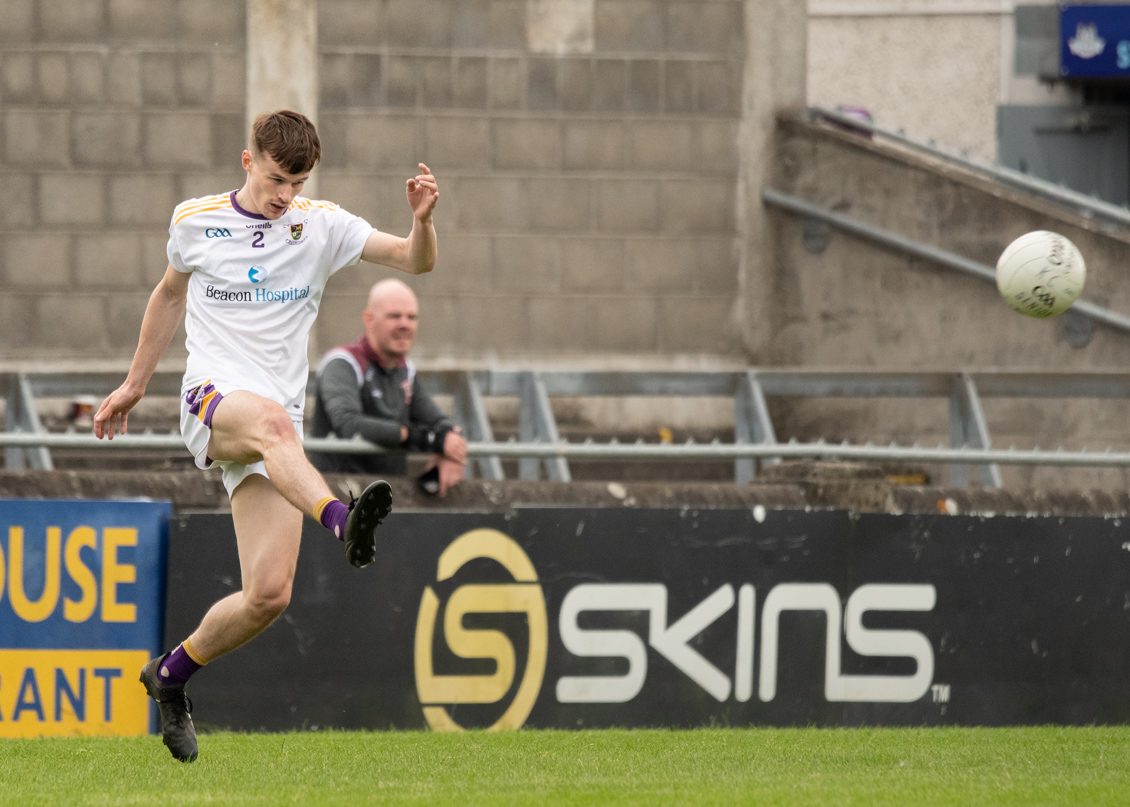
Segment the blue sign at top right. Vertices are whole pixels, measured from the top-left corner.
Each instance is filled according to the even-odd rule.
[[[1067,5],[1060,7],[1060,75],[1065,78],[1130,78],[1130,5]]]

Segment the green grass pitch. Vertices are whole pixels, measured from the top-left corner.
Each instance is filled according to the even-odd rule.
[[[226,733],[201,735],[201,759],[191,766],[175,762],[156,738],[0,740],[0,805],[276,805],[444,804],[519,805],[564,804],[951,805],[1126,804],[1130,799],[1130,727],[999,729],[757,729],[534,731],[507,733],[436,734],[419,732],[359,733],[335,732],[252,735]]]

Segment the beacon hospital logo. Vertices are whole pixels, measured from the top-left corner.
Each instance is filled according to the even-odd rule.
[[[558,614],[556,634],[564,650],[577,657],[622,659],[628,671],[620,675],[560,676],[552,689],[558,703],[626,703],[639,695],[647,682],[649,646],[719,702],[752,700],[756,630],[755,586],[724,584],[675,621],[668,622],[668,587],[661,583],[580,583],[567,591]],[[523,613],[528,625],[528,648],[523,678],[506,710],[487,730],[516,729],[524,724],[541,693],[551,636],[544,595],[532,562],[516,541],[494,529],[476,529],[454,540],[439,557],[436,583],[448,582],[467,564],[485,557],[502,565],[514,582],[502,584],[465,583],[453,589],[444,608],[442,636],[450,652],[462,659],[493,659],[496,671],[488,675],[443,675],[435,673],[434,652],[441,601],[432,586],[425,587],[419,606],[415,637],[415,673],[417,693],[426,721],[434,731],[463,730],[447,707],[463,704],[499,704],[512,689],[517,668],[514,645],[506,632],[466,628],[463,617],[473,614]],[[931,641],[919,631],[865,628],[864,615],[874,612],[929,612],[936,605],[936,589],[930,584],[862,584],[844,602],[832,584],[780,583],[770,589],[762,605],[758,699],[768,703],[776,698],[781,614],[791,611],[821,611],[826,617],[824,695],[828,702],[910,703],[930,692],[935,669]],[[732,677],[691,646],[692,640],[736,605],[737,631]],[[841,639],[859,656],[913,658],[916,668],[912,675],[856,675],[843,673]],[[582,628],[581,614],[589,612],[646,612],[647,630]]]
[[[267,270],[260,266],[250,267],[247,277],[253,285],[253,289],[228,289],[209,284],[204,288],[204,298],[220,302],[249,303],[287,303],[307,300],[310,296],[311,286],[270,289],[260,286],[267,278]]]

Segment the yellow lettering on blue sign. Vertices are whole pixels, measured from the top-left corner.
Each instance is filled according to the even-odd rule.
[[[131,603],[118,603],[116,584],[123,583],[133,583],[137,581],[136,567],[130,564],[119,564],[117,557],[117,548],[125,546],[135,547],[138,543],[138,532],[136,528],[103,528],[102,597],[102,622],[137,622],[136,605]]]
[[[78,623],[84,622],[92,616],[97,605],[98,591],[94,575],[81,559],[82,548],[96,549],[97,537],[95,530],[87,526],[80,526],[73,530],[67,540],[65,550],[65,565],[68,574],[81,591],[81,600],[73,601],[69,597],[64,599],[64,616],[67,621]]]
[[[51,650],[0,650],[0,738],[17,738],[72,735],[88,736],[101,735],[135,736],[146,734],[149,726],[149,707],[146,692],[136,678],[149,657],[146,651]]]
[[[39,599],[33,602],[26,596],[24,585],[24,531],[22,527],[12,526],[9,530],[9,545],[10,565],[9,596],[12,607],[18,617],[26,622],[36,623],[46,620],[54,610],[59,596],[60,584],[61,529],[57,527],[48,527],[47,532],[47,541],[44,585]]]
[[[41,590],[38,580],[26,580],[25,537],[23,526],[8,526],[8,558],[0,544],[0,602],[6,587],[11,608],[18,619],[28,623],[42,623],[55,613],[59,605],[62,579],[61,568],[65,566],[66,574],[79,590],[80,599],[63,596],[63,617],[71,623],[83,623],[92,618],[101,604],[100,621],[115,623],[137,623],[137,607],[135,603],[119,600],[118,585],[137,583],[137,568],[134,564],[119,562],[118,552],[122,547],[138,547],[138,532],[137,528],[107,527],[102,529],[100,582],[82,557],[82,549],[98,550],[98,532],[90,526],[79,526],[72,530],[63,543],[61,529],[53,526],[47,528]],[[26,592],[37,590],[41,592],[35,600],[29,598]]]

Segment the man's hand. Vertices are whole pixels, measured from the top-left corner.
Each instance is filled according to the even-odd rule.
[[[437,468],[439,472],[439,488],[438,495],[443,498],[449,489],[461,482],[465,474],[465,463],[457,462],[440,455],[435,455],[429,459],[424,472]]]
[[[139,390],[127,381],[104,400],[95,416],[93,425],[94,433],[99,440],[105,436],[112,441],[116,431],[123,435],[127,432],[127,421],[130,410],[140,401],[144,394],[144,389]]]
[[[459,432],[459,427],[455,427],[452,431],[448,432],[444,439],[443,452],[442,456],[461,465],[465,465],[467,458],[467,442]]]
[[[426,165],[421,163],[419,167],[421,174],[407,181],[406,193],[408,202],[412,209],[416,219],[426,223],[430,220],[437,203],[439,194],[436,180]]]

